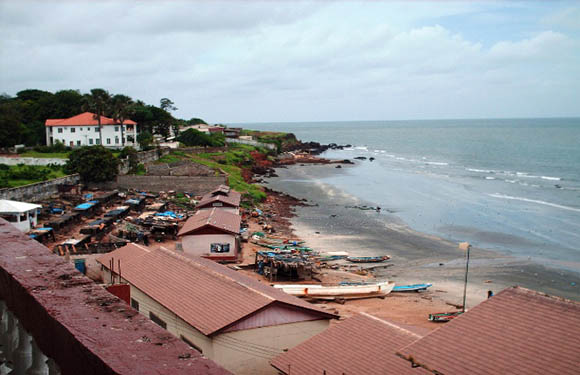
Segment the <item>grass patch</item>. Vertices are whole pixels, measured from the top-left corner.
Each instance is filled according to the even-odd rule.
[[[34,151],[28,151],[26,152],[18,155],[21,157],[25,157],[44,158],[53,158],[68,159],[70,152],[45,153],[38,152]]]
[[[0,188],[9,188],[22,186],[65,176],[67,175],[64,171],[62,166],[53,165],[47,166],[37,166],[19,165],[13,166],[1,165],[0,170]]]

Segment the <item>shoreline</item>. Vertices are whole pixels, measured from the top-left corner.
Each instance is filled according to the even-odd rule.
[[[432,290],[441,290],[447,300],[461,303],[465,270],[465,253],[457,248],[457,244],[435,236],[415,231],[394,215],[383,210],[379,213],[352,208],[357,205],[373,206],[373,202],[366,202],[323,182],[324,178],[342,172],[333,165],[298,165],[276,168],[277,177],[265,178],[266,188],[296,197],[297,201],[302,202],[306,199],[308,204],[294,207],[295,213],[288,220],[294,233],[317,251],[346,251],[354,255],[390,255],[393,266],[377,273],[377,278],[391,278],[399,284],[433,282]],[[487,297],[487,289],[496,293],[505,288],[516,284],[550,294],[580,300],[574,283],[578,284],[580,275],[570,271],[553,269],[524,259],[501,254],[493,250],[472,247],[467,295],[467,307],[476,305]]]

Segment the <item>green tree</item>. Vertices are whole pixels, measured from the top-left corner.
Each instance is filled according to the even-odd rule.
[[[188,146],[223,146],[225,143],[224,136],[220,134],[208,135],[204,133],[194,129],[188,129],[177,137],[178,141],[183,143]]]
[[[66,173],[78,173],[84,182],[102,182],[109,181],[115,178],[118,173],[118,161],[111,152],[101,145],[97,146],[84,146],[74,150],[69,156],[69,159],[64,168]]]
[[[0,103],[0,147],[10,147],[21,142],[22,135],[24,128],[21,124],[21,113],[19,110],[19,104],[15,101],[8,101]]]
[[[137,141],[142,149],[145,149],[149,147],[153,142],[153,135],[148,131],[141,131],[137,136]]]
[[[111,101],[111,96],[107,90],[101,89],[92,89],[90,94],[86,94],[84,97],[85,101],[83,105],[83,110],[91,112],[94,114],[94,119],[96,119],[98,123],[99,133],[99,142],[101,146],[103,144],[102,139],[102,133],[101,116],[105,116],[110,109]]]
[[[207,124],[203,119],[197,118],[192,118],[186,122],[188,123],[186,124],[190,125],[194,125],[203,124],[207,125]]]
[[[112,104],[113,118],[120,123],[121,131],[121,136],[122,146],[125,147],[124,126],[124,121],[128,119],[134,112],[135,110],[133,101],[129,96],[119,94],[112,97]]]
[[[169,99],[167,98],[162,98],[160,101],[160,108],[166,112],[173,111],[177,110],[178,108],[174,106],[175,103]]]

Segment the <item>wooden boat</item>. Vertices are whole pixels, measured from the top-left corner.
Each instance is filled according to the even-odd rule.
[[[348,257],[348,253],[343,251],[338,251],[334,252],[320,253],[319,259],[322,261],[331,261],[344,259]]]
[[[414,291],[418,292],[424,290],[428,290],[426,289],[432,286],[432,284],[431,283],[427,283],[425,284],[420,284],[402,285],[398,285],[393,288],[393,292],[405,292]]]
[[[447,322],[463,314],[463,311],[457,311],[457,312],[429,314],[429,318],[428,319],[429,321],[438,322]]]
[[[358,263],[375,263],[382,262],[386,261],[390,259],[390,256],[360,256],[356,257],[350,256],[346,258],[346,259],[351,262]]]
[[[386,281],[382,282],[365,284],[341,285],[331,285],[329,286],[317,284],[276,284],[272,286],[275,288],[280,289],[286,293],[295,296],[310,297],[323,296],[321,297],[336,296],[348,296],[361,295],[378,294],[385,295],[390,293],[395,285],[395,282],[391,281]]]

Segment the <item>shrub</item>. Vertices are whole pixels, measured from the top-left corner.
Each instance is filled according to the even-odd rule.
[[[111,151],[102,146],[84,146],[73,151],[70,155],[65,168],[66,173],[79,173],[83,182],[98,182],[109,181],[115,178],[118,172],[118,159],[114,157]]]

